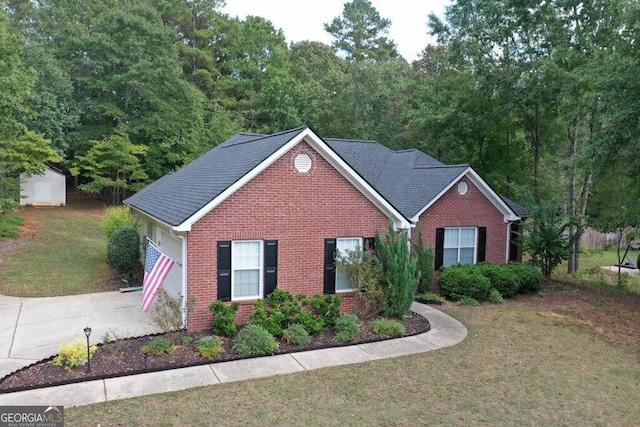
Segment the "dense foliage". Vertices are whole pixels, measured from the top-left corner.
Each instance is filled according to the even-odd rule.
[[[429,45],[425,33],[424,50],[412,64],[400,56],[387,33],[391,23],[366,0],[345,1],[343,13],[323,25],[334,40],[331,45],[310,41],[287,44],[286,35],[265,18],[254,16],[241,19],[224,14],[224,1],[87,0],[80,2],[45,0],[6,2],[0,11],[0,212],[17,204],[15,179],[21,172],[38,173],[49,162],[76,178],[77,185],[117,203],[144,184],[178,168],[238,131],[271,132],[308,124],[321,136],[376,140],[393,148],[417,148],[446,163],[470,163],[499,193],[516,199],[513,183],[528,189],[534,196],[527,209],[554,199],[560,217],[566,218],[566,256],[570,272],[578,268],[579,237],[590,220],[602,230],[638,225],[639,176],[640,106],[638,102],[640,58],[640,3],[629,0],[541,0],[451,1],[443,19],[430,15],[426,26],[438,43]],[[615,198],[608,199],[607,181],[617,183]],[[599,199],[592,210],[589,203],[592,194]]]
[[[140,257],[139,234],[135,228],[123,227],[116,230],[110,238],[107,248],[107,259],[110,265],[117,271],[121,273],[133,273],[140,267]]]

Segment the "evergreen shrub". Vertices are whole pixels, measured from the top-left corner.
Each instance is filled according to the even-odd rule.
[[[438,284],[442,295],[451,300],[457,301],[464,297],[469,297],[481,302],[487,299],[492,288],[489,280],[481,274],[481,272],[472,265],[457,264],[442,268],[438,277]]]
[[[116,230],[111,237],[107,249],[107,255],[108,263],[117,271],[124,274],[134,272],[140,268],[140,257],[139,236],[138,231],[134,228],[123,227]]]

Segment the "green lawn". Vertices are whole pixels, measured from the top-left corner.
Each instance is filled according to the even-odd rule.
[[[443,309],[465,324],[469,331],[468,337],[457,346],[417,355],[195,389],[66,409],[66,421],[68,426],[109,425],[169,426],[174,425],[452,425],[636,425],[640,417],[640,371],[637,345],[624,345],[605,338],[578,316],[574,318],[554,302],[552,296],[535,296],[498,305],[484,304],[478,307],[448,305]],[[561,297],[578,295],[574,290],[546,291],[542,294],[554,293]],[[611,292],[613,298],[634,298],[639,305],[638,295],[623,295]]]
[[[79,294],[107,290],[109,281],[114,274],[106,262],[106,242],[99,228],[102,210],[100,206],[82,207],[26,208],[17,211],[25,220],[24,229],[20,238],[23,242],[14,250],[5,251],[0,254],[0,294],[15,296],[50,296]]]

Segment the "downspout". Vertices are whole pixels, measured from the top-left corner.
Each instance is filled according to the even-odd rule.
[[[511,226],[512,222],[511,221],[507,221],[506,227],[507,225],[506,242],[505,259],[505,263],[509,263],[509,254],[511,235]]]
[[[180,239],[182,243],[182,261],[182,304],[181,308],[183,328],[187,328],[187,301],[188,299],[187,290],[187,242],[184,235],[175,233],[171,227],[170,232],[171,235]]]

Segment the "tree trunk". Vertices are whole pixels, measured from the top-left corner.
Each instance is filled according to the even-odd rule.
[[[579,121],[578,117],[574,117],[567,130],[569,143],[568,155],[569,165],[568,211],[571,221],[568,231],[569,242],[573,242],[572,248],[568,258],[567,269],[567,273],[571,274],[577,272],[577,253],[579,253],[580,245],[578,231],[578,216],[576,210],[576,196],[575,198],[577,168],[576,163],[578,125]]]

